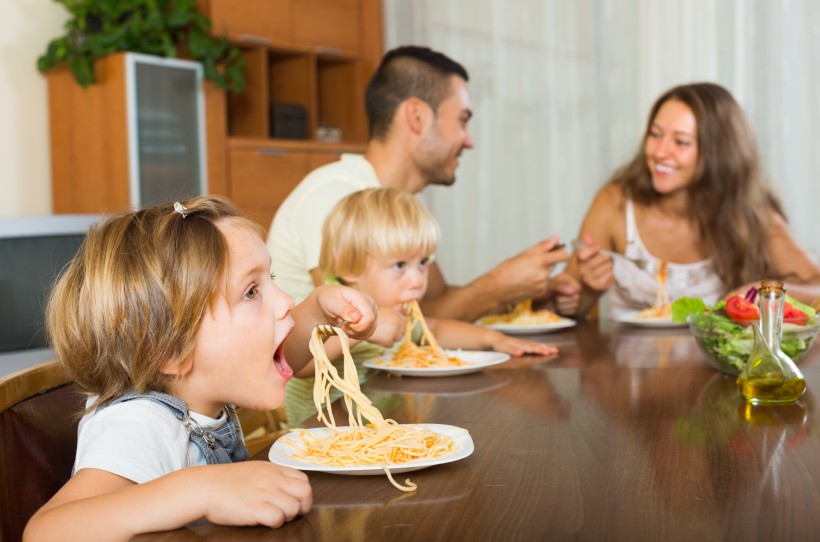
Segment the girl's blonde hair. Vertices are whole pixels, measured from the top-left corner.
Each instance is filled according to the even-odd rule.
[[[202,196],[186,202],[187,216],[175,211],[172,203],[110,216],[91,228],[77,254],[61,275],[51,293],[46,311],[46,328],[57,357],[72,379],[89,395],[100,395],[94,406],[101,406],[127,392],[167,391],[172,377],[163,373],[162,368],[168,361],[181,366],[193,353],[197,333],[207,309],[215,298],[228,266],[228,245],[217,224],[221,220],[235,220],[247,225],[265,239],[261,227],[241,215],[228,200],[215,196]]]
[[[368,258],[387,259],[415,254],[432,255],[438,244],[440,233],[438,223],[429,211],[411,194],[390,188],[365,189],[351,194],[337,203],[323,224],[323,238],[319,266],[326,278],[337,278],[347,275],[356,277],[364,271]]]

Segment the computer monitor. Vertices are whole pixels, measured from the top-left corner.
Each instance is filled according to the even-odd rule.
[[[48,345],[44,327],[44,308],[53,284],[63,268],[75,255],[82,242],[89,227],[100,219],[100,215],[51,215],[47,216],[0,218],[0,377],[37,363],[54,358]]]

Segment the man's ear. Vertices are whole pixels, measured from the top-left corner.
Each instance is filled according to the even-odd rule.
[[[163,374],[182,377],[188,374],[192,368],[192,360],[190,356],[185,360],[180,360],[177,356],[166,361],[161,365],[160,370]]]
[[[432,113],[430,106],[422,100],[415,98],[409,98],[403,102],[402,106],[405,122],[410,130],[415,134],[420,134],[424,129],[428,122],[427,117]]]

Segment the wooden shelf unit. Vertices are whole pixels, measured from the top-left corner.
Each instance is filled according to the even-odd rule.
[[[247,68],[247,85],[243,93],[225,96],[224,110],[226,119],[224,171],[225,183],[233,200],[267,228],[281,202],[308,172],[323,164],[335,161],[342,152],[364,152],[368,136],[364,103],[365,86],[383,56],[381,0],[243,0],[240,10],[234,0],[199,0],[200,9],[211,18],[214,33],[227,36],[242,48]],[[305,111],[308,136],[304,139],[271,138],[270,108],[273,103],[298,105]],[[329,143],[317,139],[317,129],[321,124],[341,129],[341,142]]]
[[[247,65],[247,87],[241,94],[228,94],[209,82],[204,82],[205,134],[208,192],[228,196],[267,229],[277,208],[302,177],[320,165],[334,161],[343,152],[363,152],[368,140],[363,90],[383,55],[381,0],[198,0],[198,8],[211,19],[215,35],[226,35],[242,48]],[[85,90],[75,83],[67,70],[54,70],[49,76],[52,146],[53,208],[57,213],[110,212],[129,208],[126,143],[122,135],[126,127],[121,56],[113,55],[96,63],[99,82]],[[295,104],[303,107],[307,118],[307,139],[271,139],[270,103]],[[326,143],[315,136],[321,123],[341,129],[340,143]]]

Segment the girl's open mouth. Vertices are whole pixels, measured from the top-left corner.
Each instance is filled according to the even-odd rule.
[[[274,357],[274,363],[281,376],[287,381],[293,377],[293,371],[287,362],[285,358],[284,351],[284,340],[276,350]]]

